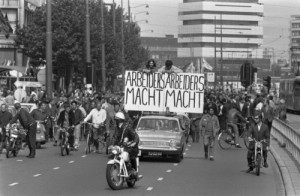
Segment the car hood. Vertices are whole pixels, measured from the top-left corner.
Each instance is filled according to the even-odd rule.
[[[147,131],[141,130],[137,132],[141,140],[165,140],[176,139],[180,139],[180,138],[182,134],[181,132],[167,131],[153,131],[155,130]]]

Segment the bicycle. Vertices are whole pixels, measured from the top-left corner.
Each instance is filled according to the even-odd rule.
[[[232,147],[230,146],[234,146],[236,145],[234,141],[235,135],[235,134],[233,131],[233,130],[232,126],[228,125],[226,130],[222,130],[218,136],[218,140],[219,146],[223,149],[228,149]],[[241,135],[240,133],[240,138],[243,138],[244,142],[245,145],[248,150],[249,148],[249,143],[247,135],[249,124],[248,120],[246,123],[237,123],[237,125],[240,125]]]
[[[93,125],[97,125],[99,124],[91,123],[85,123],[89,125],[89,127],[86,134],[86,143],[85,154],[87,154],[91,153],[92,147],[93,144],[94,146],[93,129]],[[98,138],[97,141],[99,145],[99,148],[102,147],[101,149],[104,149],[106,146],[106,137],[105,126],[103,123],[99,125],[100,127],[100,133]],[[86,132],[85,130],[84,132]],[[100,145],[101,143],[101,146]]]

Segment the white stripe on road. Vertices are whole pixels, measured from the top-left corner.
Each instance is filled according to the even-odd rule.
[[[172,170],[168,170],[165,172],[169,173],[173,171]]]
[[[61,168],[59,167],[56,167],[52,169],[57,170]]]
[[[74,163],[74,161],[70,161],[69,163]]]
[[[37,174],[33,175],[33,177],[37,177],[41,175],[42,174]]]
[[[186,155],[186,153],[183,153],[183,155]]]
[[[162,178],[158,178],[158,181],[162,181],[164,179]]]
[[[188,146],[189,147],[191,147],[190,143]]]
[[[153,189],[153,187],[149,187],[148,186],[147,191],[152,191]]]
[[[18,162],[22,162],[24,160],[17,160]]]
[[[14,186],[20,183],[16,182],[15,182],[8,185],[10,186]]]
[[[187,147],[186,151],[190,150],[188,149]]]
[[[177,162],[176,164],[175,162],[174,166],[178,166]]]
[[[80,157],[84,157],[83,158],[87,156],[88,155],[84,155]]]

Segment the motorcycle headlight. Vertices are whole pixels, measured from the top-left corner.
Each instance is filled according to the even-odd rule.
[[[172,146],[173,148],[176,147],[176,141],[174,140],[170,140],[169,144],[171,148]]]
[[[257,148],[261,148],[262,147],[262,143],[257,143]]]
[[[111,148],[113,149],[111,150],[112,154],[119,154],[120,152],[120,148],[116,146]]]

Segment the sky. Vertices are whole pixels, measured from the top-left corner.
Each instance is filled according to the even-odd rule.
[[[177,38],[178,28],[178,8],[178,4],[183,2],[183,0],[129,0],[132,14],[135,15],[135,19],[141,28],[141,36],[152,37],[163,37],[167,34],[173,34]],[[264,38],[262,47],[274,47],[276,58],[288,58],[289,40],[289,25],[290,15],[300,14],[300,0],[259,0],[259,2],[264,4],[264,20],[263,24],[264,30]],[[124,0],[124,7],[128,7],[128,0]],[[122,0],[115,0],[118,5]],[[150,5],[146,8],[145,4]],[[149,15],[145,14],[149,11]],[[108,2],[113,0],[107,0]],[[145,20],[149,22],[147,24]],[[127,9],[125,9],[126,13]]]

